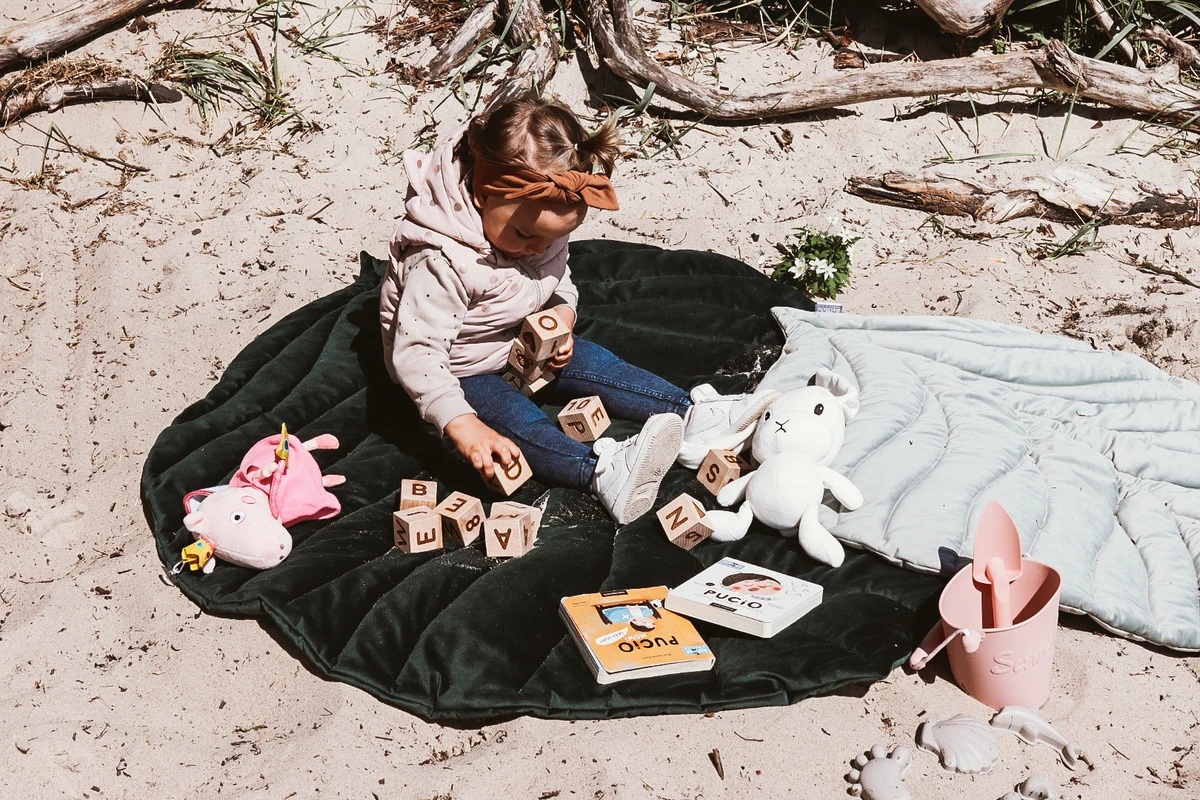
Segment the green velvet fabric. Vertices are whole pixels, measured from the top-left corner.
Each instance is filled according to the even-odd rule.
[[[164,565],[173,565],[192,538],[182,526],[184,494],[228,480],[251,444],[286,425],[303,438],[329,432],[341,439],[341,449],[314,453],[325,472],[345,474],[348,483],[334,489],[344,507],[340,517],[293,527],[294,551],[280,566],[261,572],[220,563],[212,574],[184,572],[175,578],[181,591],[207,612],[255,617],[275,627],[321,676],[346,682],[427,719],[474,718],[522,714],[560,718],[601,718],[656,713],[689,713],[784,703],[884,678],[934,621],[941,579],[903,571],[868,553],[852,553],[836,571],[810,561],[792,541],[758,528],[737,544],[706,542],[687,552],[669,543],[652,513],[618,530],[593,499],[580,492],[528,482],[511,499],[531,503],[549,490],[539,542],[531,553],[514,560],[487,559],[481,545],[408,555],[393,547],[390,521],[401,477],[436,478],[443,496],[455,488],[494,501],[472,470],[418,417],[410,401],[385,373],[377,317],[377,295],[384,264],[364,254],[358,281],[291,314],[247,345],[206,398],[187,409],[161,434],[146,460],[142,484],[143,504]],[[779,353],[783,338],[768,313],[773,305],[811,306],[808,300],[734,260],[713,254],[606,242],[573,244],[570,263],[581,292],[579,333],[686,388],[708,380],[726,392],[750,388]],[[679,583],[725,554],[822,583],[824,604],[770,640],[699,624],[717,657],[713,671],[600,686],[594,681],[556,614],[560,597],[603,589]],[[692,473],[676,467],[667,475],[658,504],[686,491],[715,507]],[[612,429],[619,438],[637,427],[617,421]]]

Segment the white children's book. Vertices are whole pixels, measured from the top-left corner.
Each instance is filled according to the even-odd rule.
[[[820,604],[823,594],[822,586],[801,579],[726,557],[669,592],[665,603],[666,608],[686,616],[707,621],[756,636],[771,637]]]

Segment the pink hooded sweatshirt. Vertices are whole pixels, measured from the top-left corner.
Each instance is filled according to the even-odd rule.
[[[472,200],[469,180],[454,157],[454,149],[465,131],[463,127],[427,154],[412,150],[404,152],[403,159],[410,186],[404,214],[393,235],[389,248],[390,266],[381,288],[380,319],[388,372],[411,396],[422,417],[442,431],[447,423],[460,415],[474,413],[464,396],[457,378],[504,371],[511,344],[527,314],[564,303],[574,310],[579,299],[567,266],[567,236],[553,242],[543,254],[512,260],[495,250],[485,237],[481,218]]]

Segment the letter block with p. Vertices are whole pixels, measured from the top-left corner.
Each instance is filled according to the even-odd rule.
[[[598,395],[572,399],[558,415],[560,426],[568,436],[582,443],[590,443],[599,438],[610,425],[611,421]]]
[[[687,550],[712,535],[713,529],[704,521],[705,511],[702,505],[697,500],[686,493],[683,493],[667,504],[657,512],[660,523],[671,542]]]

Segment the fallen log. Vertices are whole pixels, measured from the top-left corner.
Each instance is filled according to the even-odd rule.
[[[1142,70],[1100,61],[1074,53],[1062,41],[1052,41],[1038,50],[928,62],[904,62],[885,64],[816,81],[784,91],[752,92],[721,92],[665,69],[646,54],[625,0],[587,0],[589,28],[605,64],[617,75],[642,87],[654,83],[656,93],[703,115],[708,121],[742,121],[786,117],[878,99],[1008,91],[1017,88],[1043,88],[1069,93],[1165,121],[1193,122],[1200,111],[1200,91],[1180,81],[1180,63],[1188,63],[1187,50],[1196,50],[1159,30],[1152,35],[1170,40],[1172,59],[1158,68]]]
[[[557,63],[559,43],[546,24],[538,0],[503,0],[500,7],[501,18],[507,20],[515,5],[515,15],[506,38],[512,46],[525,48],[509,70],[505,78],[489,98],[487,108],[493,108],[510,100],[526,97],[540,95],[554,73]]]
[[[29,22],[23,22],[0,31],[0,72],[16,64],[41,61],[49,57],[61,54],[132,17],[172,6],[182,5],[195,0],[86,0],[67,8]]]
[[[440,80],[446,77],[455,69],[465,63],[477,46],[494,29],[498,5],[497,0],[488,0],[479,5],[472,13],[459,31],[431,61],[427,68],[427,76],[429,80]]]
[[[981,221],[996,223],[1022,217],[1034,217],[1071,225],[1093,219],[1101,219],[1106,223],[1173,229],[1200,225],[1200,208],[1195,197],[1180,192],[1166,193],[1140,182],[1123,181],[1117,176],[1060,166],[1047,173],[1036,165],[1002,169],[1003,174],[983,176],[976,173],[965,176],[952,175],[944,168],[917,173],[889,172],[880,177],[855,177],[848,180],[847,192],[873,202],[946,215],[968,216]]]
[[[131,100],[160,103],[171,103],[180,101],[183,97],[182,93],[169,87],[136,79],[122,79],[122,80],[84,84],[67,84],[48,87],[39,91],[18,93],[0,98],[0,129],[27,115],[41,111],[54,111],[66,105],[89,102],[119,100]]]

